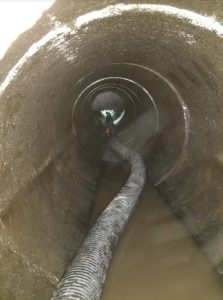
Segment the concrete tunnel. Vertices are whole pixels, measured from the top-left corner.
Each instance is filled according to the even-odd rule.
[[[22,34],[14,43],[0,62],[0,196],[1,228],[0,251],[0,281],[4,283],[0,291],[0,299],[50,299],[57,282],[88,231],[99,182],[106,164],[113,164],[114,177],[127,178],[128,166],[118,165],[113,156],[108,156],[102,161],[107,142],[102,124],[93,108],[95,96],[104,92],[113,91],[121,97],[124,114],[116,129],[120,140],[143,156],[147,169],[147,181],[155,187],[159,194],[185,226],[196,243],[205,254],[221,280],[223,272],[223,202],[223,177],[222,173],[223,155],[223,117],[223,91],[222,87],[223,73],[223,2],[219,0],[206,1],[174,0],[127,1],[123,4],[116,0],[98,1],[58,0],[31,29]],[[112,185],[108,193],[114,194]]]

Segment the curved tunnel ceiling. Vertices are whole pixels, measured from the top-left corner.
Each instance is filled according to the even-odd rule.
[[[175,212],[181,218],[205,252],[218,272],[222,274],[222,162],[222,135],[223,121],[222,115],[223,43],[222,6],[221,1],[212,1],[211,5],[202,1],[156,1],[139,4],[121,4],[116,1],[90,1],[86,3],[67,0],[65,4],[58,0],[33,28],[20,36],[0,63],[0,132],[1,136],[0,151],[1,202],[0,206],[2,225],[1,255],[9,263],[2,276],[17,299],[24,299],[20,292],[23,285],[26,297],[30,299],[49,299],[56,282],[63,272],[66,265],[77,249],[86,233],[107,140],[101,123],[92,110],[93,94],[104,89],[118,91],[122,97],[126,113],[117,129],[118,138],[125,144],[141,153],[146,161],[149,180],[156,186]],[[15,287],[12,282],[20,275],[20,279]],[[206,16],[217,13],[217,19]],[[8,291],[2,290],[3,299]]]

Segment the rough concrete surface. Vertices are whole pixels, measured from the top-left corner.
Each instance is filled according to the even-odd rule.
[[[132,97],[127,97],[125,102],[127,113],[118,133],[140,118],[143,111],[150,111],[162,126],[156,128],[156,134],[152,140],[142,141],[139,134],[132,134],[130,145],[145,157],[149,179],[156,187],[204,251],[219,274],[223,274],[223,234],[222,230],[223,192],[222,157],[223,141],[222,137],[223,125],[223,91],[222,87],[223,73],[223,2],[216,0],[183,1],[179,0],[141,1],[145,6],[126,6],[136,2],[124,1],[121,6],[114,6],[118,1],[96,1],[58,0],[43,16],[34,27],[21,35],[14,43],[0,62],[0,166],[1,258],[1,282],[6,282],[0,289],[0,299],[49,299],[56,282],[75,253],[87,231],[94,199],[96,186],[101,167],[101,159],[106,143],[102,128],[93,114],[88,93],[91,89],[80,95],[87,86],[106,77],[105,84],[133,91]],[[97,13],[77,18],[97,9]],[[78,104],[73,113],[73,104],[78,99]],[[100,88],[100,82],[96,82],[94,88]],[[153,102],[146,91],[153,97]]]

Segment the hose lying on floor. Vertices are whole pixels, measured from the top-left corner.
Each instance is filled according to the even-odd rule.
[[[112,138],[109,143],[113,151],[119,154],[121,158],[129,161],[131,165],[131,173],[127,181],[119,193],[111,202],[103,212],[89,232],[78,253],[66,271],[60,282],[52,299],[55,300],[68,300],[72,299],[87,300],[95,300],[100,299],[100,297],[103,285],[112,255],[113,250],[122,232],[138,201],[141,192],[144,186],[146,176],[145,167],[142,158],[136,153],[120,144],[116,138]]]

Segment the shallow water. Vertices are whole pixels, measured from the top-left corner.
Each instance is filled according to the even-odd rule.
[[[170,209],[151,185],[147,184],[143,194],[141,200],[122,237],[115,252],[101,298],[103,300],[167,300],[219,300],[223,298],[223,290],[216,275],[204,254],[197,247],[180,221],[175,217]],[[93,220],[111,199],[123,183],[125,177],[119,168],[105,170],[98,188],[98,193],[93,214]]]

